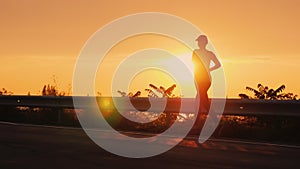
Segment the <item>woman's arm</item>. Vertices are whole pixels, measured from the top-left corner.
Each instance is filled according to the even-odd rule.
[[[214,62],[214,65],[208,70],[213,71],[221,67],[221,64],[213,52],[209,52],[209,54],[210,60]]]

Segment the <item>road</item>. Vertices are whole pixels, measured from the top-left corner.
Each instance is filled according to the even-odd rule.
[[[142,159],[133,159],[117,156],[103,150],[89,139],[82,129],[27,125],[3,123],[0,123],[0,168],[3,169],[31,169],[35,168],[52,169],[56,168],[85,169],[114,169],[129,168],[158,169],[162,168],[167,169],[235,169],[256,169],[261,168],[265,169],[270,168],[274,169],[279,168],[299,168],[298,164],[300,155],[300,147],[269,144],[251,143],[235,141],[219,140],[210,140],[200,145],[195,144],[192,138],[185,139],[182,143],[165,153],[154,157]]]

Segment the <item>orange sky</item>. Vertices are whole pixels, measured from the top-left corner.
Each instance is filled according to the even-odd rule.
[[[237,97],[238,93],[245,92],[246,85],[255,87],[258,82],[274,88],[286,83],[286,92],[293,92],[300,95],[300,87],[298,77],[300,61],[300,31],[299,12],[300,1],[296,0],[267,1],[253,0],[248,2],[236,0],[221,1],[202,1],[198,0],[190,1],[175,0],[171,1],[153,0],[149,1],[131,0],[90,1],[86,2],[76,0],[72,1],[56,0],[49,1],[29,0],[0,1],[0,55],[1,59],[0,76],[0,88],[4,87],[16,94],[25,94],[29,91],[33,94],[37,94],[44,84],[52,82],[51,75],[56,75],[59,89],[66,90],[72,82],[72,76],[75,62],[80,50],[87,40],[97,29],[113,20],[123,16],[139,12],[166,12],[186,19],[194,24],[207,34],[217,51],[219,56],[223,61],[227,84],[227,92],[229,97]]]

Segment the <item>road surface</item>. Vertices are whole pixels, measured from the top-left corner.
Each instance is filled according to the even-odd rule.
[[[0,169],[23,169],[27,168],[50,169],[70,168],[71,169],[119,169],[123,168],[134,169],[138,168],[145,169],[203,169],[256,169],[261,168],[265,169],[272,168],[272,169],[281,168],[287,169],[292,168],[299,168],[300,156],[300,147],[296,146],[290,146],[269,144],[251,143],[235,141],[217,140],[210,140],[200,145],[195,144],[192,138],[185,139],[182,143],[165,153],[154,157],[143,159],[133,159],[117,156],[103,150],[89,139],[82,129],[27,125],[4,123],[0,123]]]

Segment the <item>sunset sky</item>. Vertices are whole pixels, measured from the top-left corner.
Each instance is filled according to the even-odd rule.
[[[52,75],[56,76],[59,90],[67,91],[72,81],[73,72],[76,61],[82,47],[92,34],[106,24],[114,20],[127,15],[143,12],[160,12],[172,14],[185,19],[194,24],[205,33],[213,44],[222,62],[226,78],[228,97],[237,97],[240,92],[246,93],[245,86],[255,87],[259,82],[274,89],[284,83],[287,87],[285,91],[300,94],[300,88],[298,76],[300,72],[300,9],[300,0],[280,0],[276,1],[268,0],[263,1],[259,0],[246,1],[234,0],[223,1],[177,0],[170,1],[164,0],[151,0],[147,1],[135,0],[83,1],[55,0],[50,1],[30,0],[0,0],[0,55],[1,59],[0,74],[0,87],[5,88],[17,94],[39,94],[44,84],[52,83]],[[151,47],[159,39],[145,36],[145,40],[137,38],[127,43],[138,44],[145,47]],[[159,80],[164,78],[154,79],[150,81],[158,85],[171,86],[172,82],[168,80],[163,84]],[[122,46],[117,50],[113,51],[108,58],[122,54]],[[129,90],[141,90],[145,88],[146,82],[137,85]],[[117,63],[107,61],[107,76],[113,72],[109,67]],[[107,95],[106,87],[100,87],[94,90]],[[97,76],[96,85],[100,85],[106,78]],[[143,77],[137,77],[136,81],[140,81]],[[147,38],[151,40],[144,42]]]

